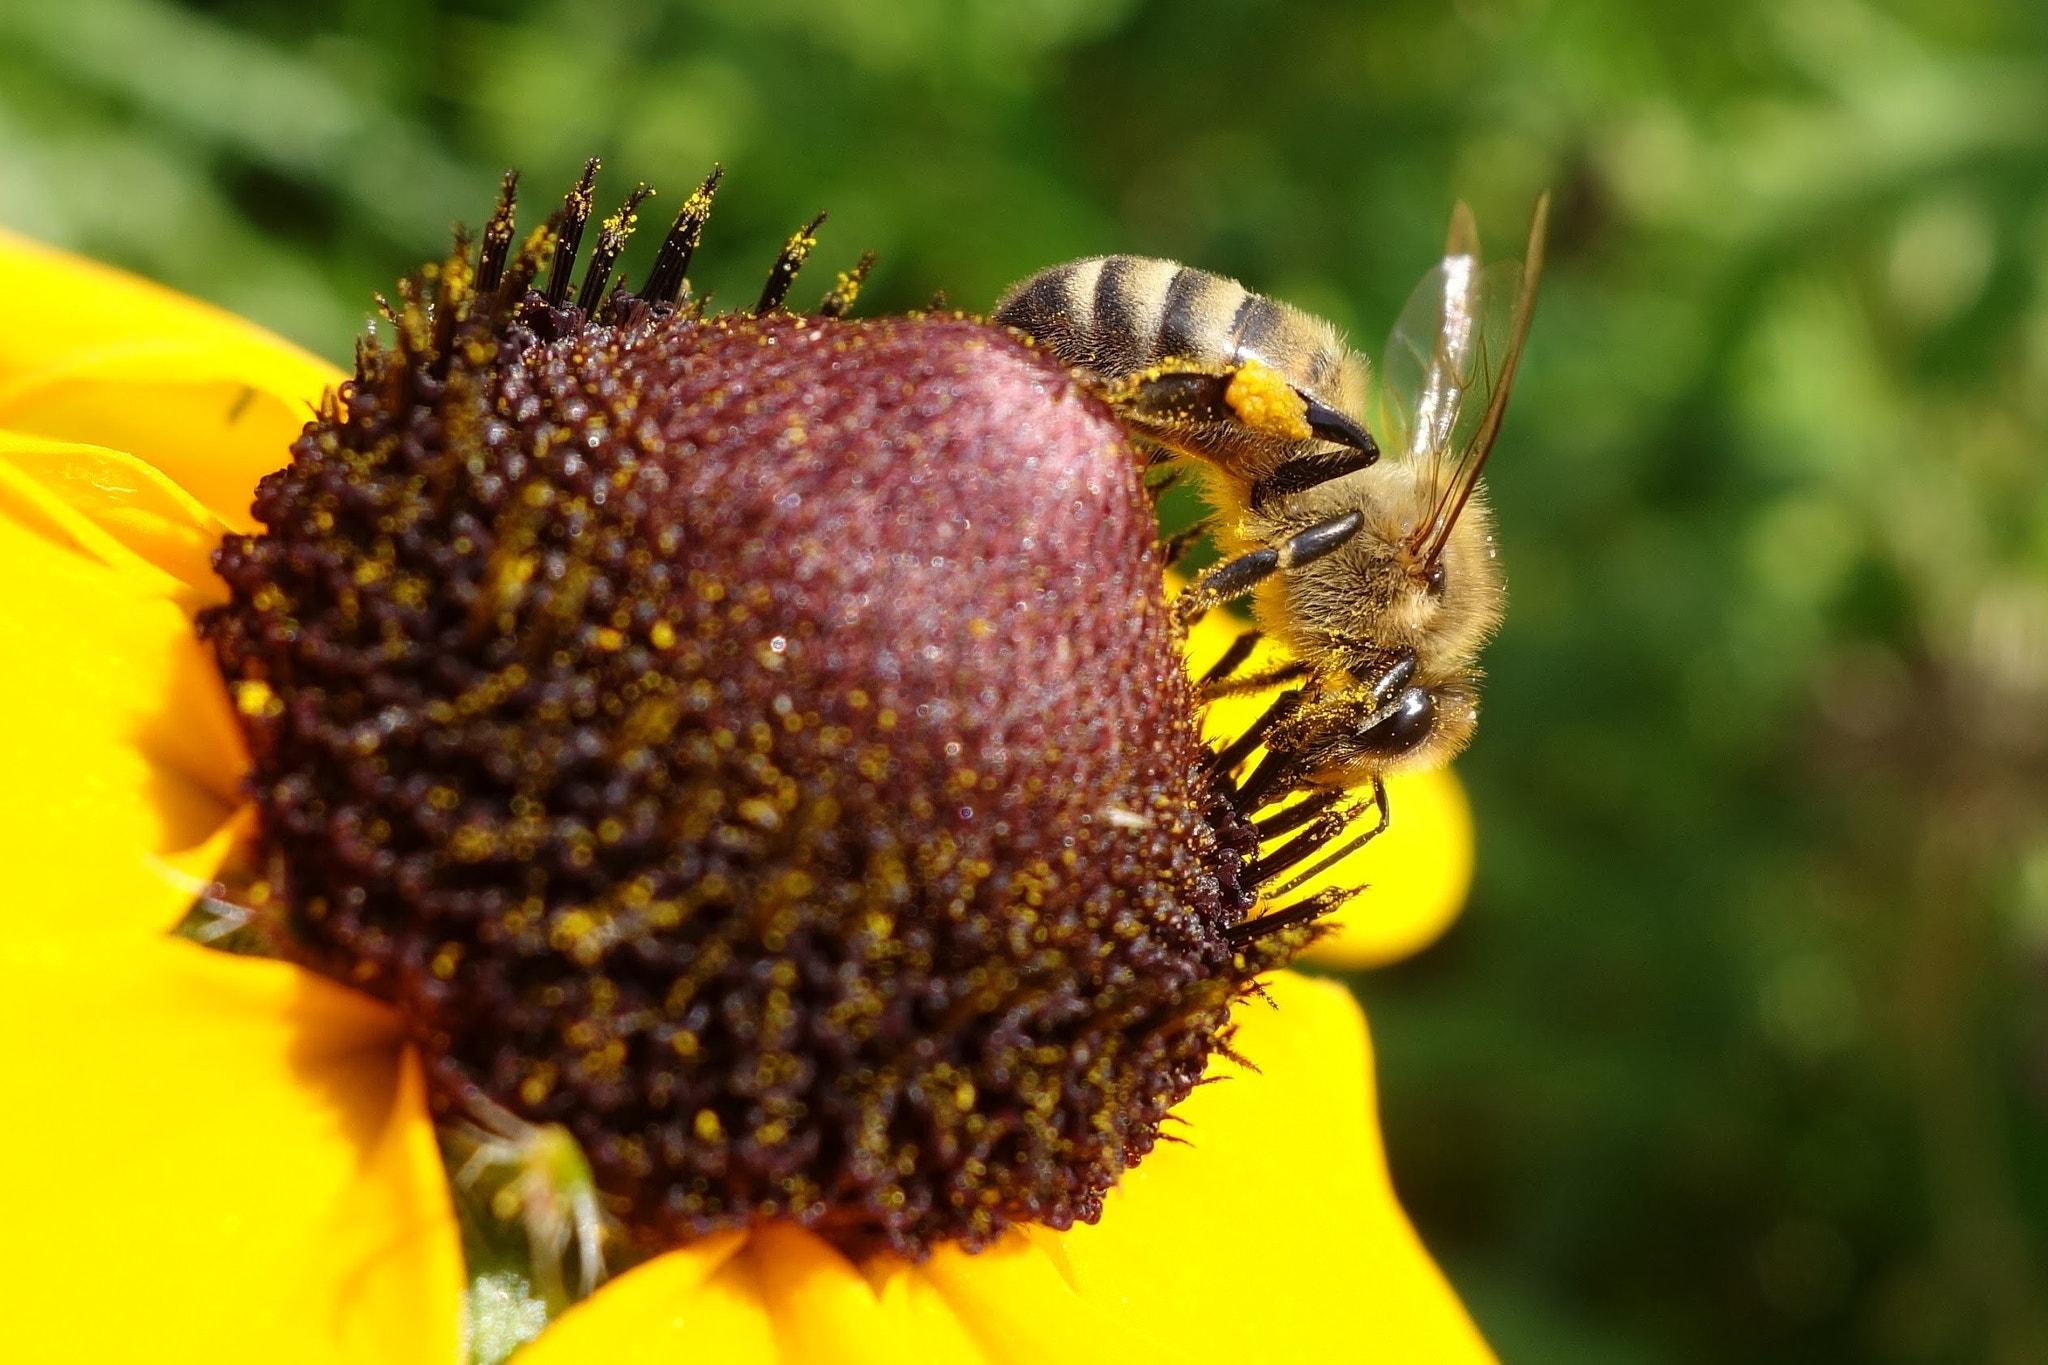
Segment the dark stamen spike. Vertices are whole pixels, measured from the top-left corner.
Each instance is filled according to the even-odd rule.
[[[781,309],[788,292],[802,266],[817,242],[817,233],[828,215],[821,211],[804,227],[796,231],[785,243],[772,266],[759,301],[752,311],[756,315],[764,315]]]
[[[497,203],[484,231],[478,261],[476,287],[479,295],[489,295],[495,291],[501,279],[516,233],[516,196],[519,174],[517,170],[509,170],[504,173]]]
[[[578,181],[566,197],[559,215],[554,257],[550,269],[545,299],[550,306],[560,306],[567,298],[573,270],[583,231],[593,209],[593,192],[595,177],[602,163],[594,157],[588,160]]]
[[[876,253],[870,250],[863,252],[852,269],[838,274],[834,285],[823,298],[817,310],[818,315],[830,318],[841,318],[848,314],[857,300],[859,292],[877,259]]]
[[[451,252],[442,264],[433,306],[434,318],[433,344],[439,367],[445,368],[457,327],[469,316],[472,304],[477,297],[470,257],[473,243],[467,228],[459,226],[455,230]]]
[[[514,304],[525,297],[549,256],[554,240],[554,227],[550,222],[534,228],[511,258],[496,291],[495,306],[501,308]]]
[[[593,315],[602,301],[611,276],[612,268],[636,225],[638,208],[655,190],[642,182],[627,198],[619,210],[604,221],[579,293],[577,305],[587,316]]]
[[[685,286],[688,268],[708,219],[716,192],[724,173],[722,167],[716,165],[684,203],[659,249],[641,296],[653,304],[675,305]]]

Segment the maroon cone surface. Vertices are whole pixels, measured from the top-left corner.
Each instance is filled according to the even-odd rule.
[[[306,961],[398,1005],[427,1061],[438,1112],[456,1119],[479,1093],[529,1120],[562,1122],[582,1141],[613,1214],[648,1250],[765,1215],[795,1217],[855,1251],[985,1243],[1011,1222],[1093,1219],[1105,1189],[1153,1144],[1161,1117],[1198,1079],[1252,973],[1282,960],[1303,932],[1234,952],[1224,935],[1249,909],[1237,879],[1250,839],[1209,778],[1133,452],[1110,414],[1055,364],[1006,333],[965,319],[682,318],[635,310],[621,323],[463,294],[459,277],[402,315],[398,346],[367,351],[345,404],[325,412],[258,494],[262,535],[228,538],[217,559],[234,597],[204,622],[229,683],[262,682],[272,703],[245,708],[264,840],[283,865],[291,928]]]

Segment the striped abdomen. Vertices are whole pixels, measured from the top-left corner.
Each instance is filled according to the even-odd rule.
[[[1026,333],[1067,363],[1110,382],[1170,359],[1224,367],[1254,358],[1280,373],[1299,389],[1341,411],[1355,412],[1363,397],[1363,365],[1330,324],[1287,305],[1250,292],[1235,280],[1162,259],[1120,255],[1086,258],[1048,268],[1014,285],[995,306],[994,320]]]

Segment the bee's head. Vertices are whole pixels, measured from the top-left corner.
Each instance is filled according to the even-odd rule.
[[[1477,725],[1476,676],[1464,670],[1430,679],[1415,672],[1413,654],[1407,655],[1376,686],[1366,683],[1327,704],[1306,707],[1276,728],[1273,744],[1299,755],[1301,775],[1322,786],[1356,787],[1376,776],[1402,770],[1435,768],[1447,762],[1468,745]]]
[[[1425,665],[1470,661],[1498,626],[1504,603],[1504,586],[1497,558],[1490,510],[1483,496],[1473,496],[1438,544],[1418,546],[1414,520],[1389,539],[1390,579],[1386,592],[1390,625],[1424,658]],[[1415,505],[1423,504],[1426,478],[1410,466],[1402,472],[1416,481]]]

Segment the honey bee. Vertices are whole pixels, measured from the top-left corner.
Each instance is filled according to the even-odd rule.
[[[1233,676],[1252,654],[1259,632],[1245,632],[1203,683],[1209,697],[1289,686],[1245,733],[1215,756],[1216,771],[1231,777],[1235,805],[1247,815],[1304,791],[1307,797],[1256,822],[1262,838],[1303,831],[1251,869],[1255,885],[1317,854],[1347,822],[1346,793],[1369,786],[1379,823],[1269,895],[1300,885],[1387,827],[1385,774],[1444,764],[1469,742],[1477,720],[1478,653],[1501,621],[1505,591],[1480,475],[1496,438],[1525,341],[1542,264],[1549,196],[1533,211],[1524,259],[1482,266],[1476,223],[1464,203],[1454,208],[1441,261],[1415,289],[1392,331],[1378,378],[1330,324],[1219,276],[1164,260],[1112,255],[1053,266],[1011,287],[992,314],[1077,370],[1143,446],[1199,462],[1226,559],[1196,579],[1176,600],[1182,621],[1255,592],[1258,625],[1284,645],[1291,661],[1263,672]]]

